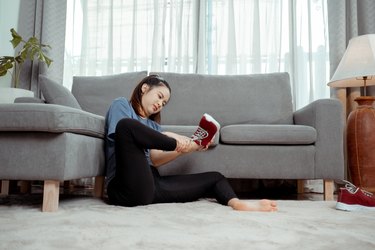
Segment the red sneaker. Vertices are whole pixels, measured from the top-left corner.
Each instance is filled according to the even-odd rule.
[[[202,117],[199,123],[198,129],[195,132],[191,137],[194,142],[201,146],[206,147],[208,143],[212,140],[217,132],[220,128],[220,124],[211,116],[209,114],[205,113]]]
[[[375,210],[375,198],[373,194],[369,192],[359,188],[352,184],[352,183],[345,181],[345,183],[346,183],[344,188],[340,188],[336,206],[336,209],[340,210],[349,211],[371,210]]]

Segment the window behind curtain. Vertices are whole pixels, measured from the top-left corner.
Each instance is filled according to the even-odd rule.
[[[154,0],[141,0],[135,1],[123,0],[99,1],[77,0],[68,0],[66,39],[66,52],[64,74],[64,85],[70,88],[72,75],[102,75],[141,70],[212,74],[241,74],[262,73],[286,71],[290,73],[295,107],[299,108],[316,99],[329,97],[329,88],[325,85],[329,78],[328,46],[326,8],[326,0]]]

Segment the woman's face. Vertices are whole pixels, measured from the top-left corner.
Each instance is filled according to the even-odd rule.
[[[142,89],[142,94],[143,92],[141,103],[142,101],[142,106],[143,112],[142,116],[147,117],[151,116],[153,114],[160,112],[162,109],[167,103],[169,101],[170,95],[169,89],[165,86],[162,85],[151,88],[148,84],[143,84]]]

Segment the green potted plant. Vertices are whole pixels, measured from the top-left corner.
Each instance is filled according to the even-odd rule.
[[[21,49],[13,56],[0,56],[0,77],[6,75],[9,71],[12,75],[12,85],[16,88],[18,87],[19,83],[20,74],[22,70],[24,62],[28,60],[32,61],[36,61],[43,62],[49,67],[52,62],[50,58],[45,55],[46,50],[51,49],[50,45],[41,44],[36,37],[31,37],[26,41],[12,28],[11,30],[12,40],[10,40],[14,49],[21,45],[23,45]]]

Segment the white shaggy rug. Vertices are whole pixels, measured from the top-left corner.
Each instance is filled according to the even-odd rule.
[[[375,212],[342,212],[334,209],[335,202],[313,201],[278,201],[280,211],[273,213],[247,212],[238,212],[208,200],[201,200],[196,202],[181,204],[160,204],[131,208],[111,206],[100,200],[88,197],[61,199],[58,212],[52,213],[41,213],[40,204],[24,205],[0,205],[0,249],[35,249],[39,250],[64,249],[80,249],[84,250],[107,249],[171,249],[175,250],[190,249],[264,249],[268,250],[277,249],[340,249],[360,250],[375,249]]]

